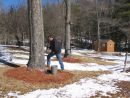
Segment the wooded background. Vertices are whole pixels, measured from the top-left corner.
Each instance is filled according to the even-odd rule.
[[[91,49],[94,41],[100,39],[112,39],[116,44],[116,49],[117,51],[121,51],[125,46],[126,41],[130,42],[130,1],[128,0],[71,0],[71,23],[70,21],[71,27],[71,46],[72,46],[80,48],[86,48]],[[5,9],[2,5],[2,0],[0,2],[0,43],[3,44],[13,44],[28,45],[29,41],[29,34],[27,5],[27,1],[25,0],[17,6],[10,6],[10,8],[9,9]],[[49,34],[55,35],[56,38],[60,40],[64,43],[65,39],[65,8],[65,4],[64,0],[56,0],[52,4],[51,0],[47,0],[49,1],[45,4],[43,4],[43,13],[45,37],[45,43],[47,39],[46,39]],[[23,0],[18,0],[21,1]]]

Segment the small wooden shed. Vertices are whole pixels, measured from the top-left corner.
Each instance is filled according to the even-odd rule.
[[[100,51],[110,52],[114,52],[115,50],[115,42],[113,40],[109,39],[104,39],[106,40],[102,39],[100,41]],[[94,44],[94,48],[97,52],[98,48],[98,41],[95,41]]]

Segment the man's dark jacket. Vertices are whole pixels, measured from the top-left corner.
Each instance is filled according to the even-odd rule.
[[[62,43],[56,40],[56,39],[52,39],[54,40],[50,41],[50,44],[49,49],[51,49],[51,51],[57,54],[57,53],[61,53]]]

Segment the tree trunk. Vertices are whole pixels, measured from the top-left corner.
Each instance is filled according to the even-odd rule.
[[[98,28],[97,32],[98,36],[97,35],[98,43],[98,51],[99,53],[101,49],[100,48],[101,46],[100,41],[100,22],[98,16],[97,18],[98,24]]]
[[[41,0],[28,0],[28,12],[29,24],[30,40],[30,50],[29,61],[27,65],[30,68],[42,68],[42,67],[44,68],[45,67],[44,54],[44,34],[43,21],[42,6]]]
[[[64,57],[68,57],[66,56],[70,55],[71,51],[70,43],[71,37],[71,33],[70,35],[71,29],[70,31],[71,19],[71,0],[65,0],[66,10],[65,23],[65,53]]]
[[[124,67],[123,72],[127,71],[126,70],[126,68],[127,60],[128,52],[127,50],[125,56]]]
[[[99,53],[100,51],[100,45],[101,47],[100,42],[100,25],[99,12],[99,3],[98,2],[100,1],[96,0],[96,8],[97,20],[97,37],[98,47],[97,51],[98,50]]]

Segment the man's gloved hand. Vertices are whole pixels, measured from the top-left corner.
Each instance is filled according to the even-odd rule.
[[[51,51],[52,50],[48,49],[46,51],[47,54],[51,53]]]

